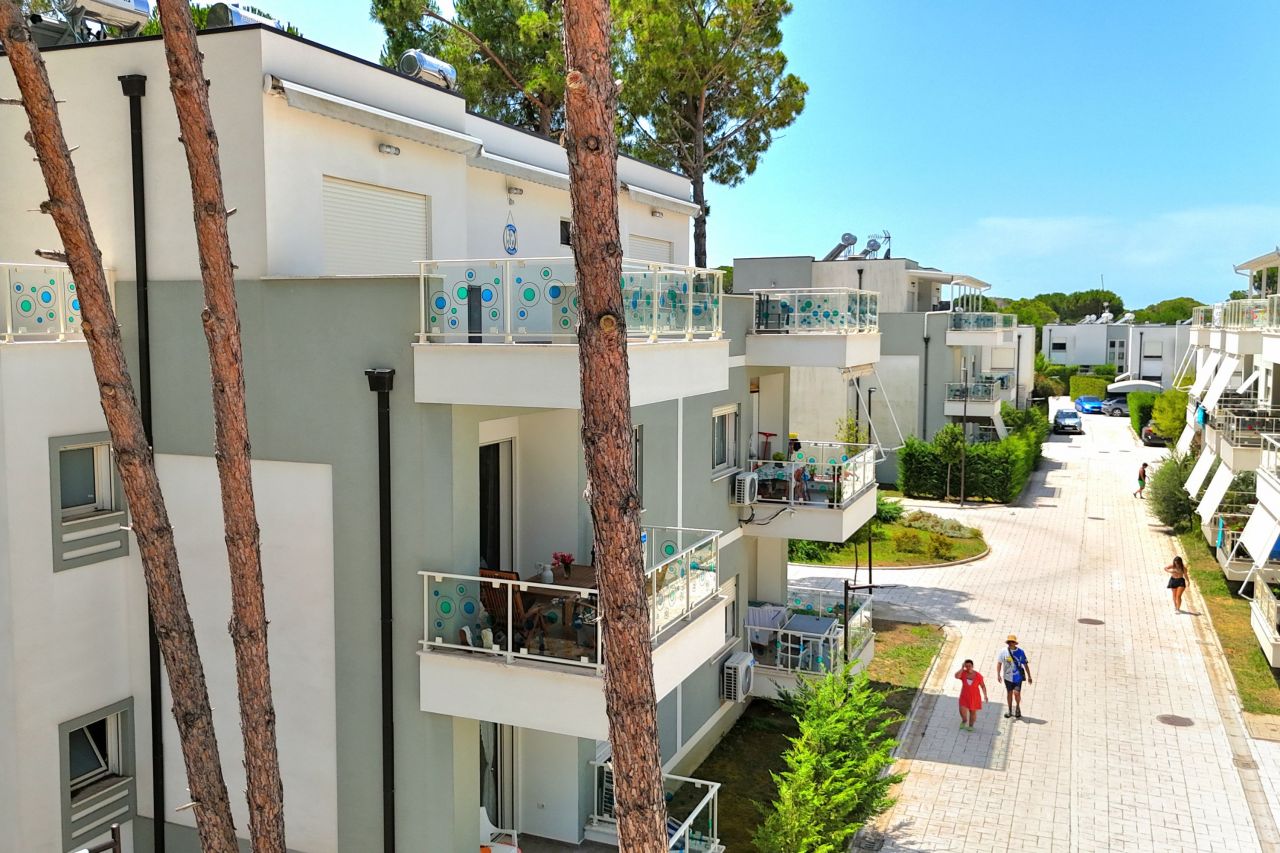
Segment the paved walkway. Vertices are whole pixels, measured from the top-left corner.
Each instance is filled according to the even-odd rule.
[[[994,552],[983,560],[952,568],[877,572],[876,581],[905,586],[876,593],[877,615],[888,616],[896,609],[949,625],[958,639],[909,727],[904,752],[909,771],[897,804],[879,825],[885,832],[884,851],[1257,851],[1262,849],[1197,636],[1198,616],[1174,614],[1163,571],[1174,545],[1131,495],[1138,465],[1163,455],[1132,440],[1125,419],[1087,416],[1085,436],[1054,437],[1045,449],[1045,461],[1019,506],[937,510],[981,527]],[[996,683],[994,659],[1008,633],[1017,633],[1030,659],[1035,683],[1023,689],[1024,719],[1003,719],[1004,690]],[[993,702],[981,713],[975,733],[958,730],[958,683],[951,675],[967,657],[986,675]],[[790,577],[816,583],[841,571],[794,566]]]

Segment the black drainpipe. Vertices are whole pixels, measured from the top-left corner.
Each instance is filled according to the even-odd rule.
[[[147,76],[138,74],[118,76],[123,95],[129,100],[132,165],[133,220],[139,361],[137,368],[140,414],[148,445],[154,447],[152,409],[146,218],[144,179],[144,156],[141,99],[145,94]],[[163,740],[163,703],[161,679],[161,656],[153,617],[148,606],[149,705],[151,737],[153,836],[153,852],[162,853],[166,850],[166,820],[164,747]]]
[[[1016,332],[1016,340],[1017,344],[1015,364],[1015,408],[1022,408],[1019,404],[1020,372],[1020,361],[1023,338],[1021,332]]]
[[[923,337],[923,367],[922,371],[923,385],[921,400],[921,425],[920,438],[924,441],[930,440],[927,431],[928,382],[929,360],[929,350],[930,336],[926,333]]]
[[[392,695],[392,575],[390,421],[389,395],[392,389],[395,372],[394,368],[372,368],[365,371],[370,391],[377,393],[378,448],[381,623],[381,667],[383,806],[383,853],[395,853],[394,730]]]

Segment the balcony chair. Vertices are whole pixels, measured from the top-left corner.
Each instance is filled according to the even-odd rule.
[[[521,853],[518,844],[518,835],[515,830],[501,829],[493,826],[488,816],[487,810],[483,806],[479,808],[480,814],[479,823],[481,843],[480,848],[483,853]],[[508,839],[510,843],[494,841],[498,838]]]
[[[545,644],[546,628],[543,605],[536,605],[526,608],[521,592],[514,587],[511,592],[511,624],[513,637],[509,639],[512,649],[518,649],[521,645],[527,646],[527,640],[536,634],[540,634]],[[507,594],[502,587],[487,583],[480,583],[480,596],[482,605],[492,620],[495,632],[507,630]],[[516,572],[479,568],[479,577],[516,582],[521,580]],[[525,642],[517,642],[516,638],[523,638]]]

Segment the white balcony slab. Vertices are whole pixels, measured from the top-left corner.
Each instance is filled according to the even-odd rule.
[[[506,343],[421,343],[413,345],[415,400],[421,403],[579,409],[580,403],[579,347],[571,344]],[[635,406],[722,391],[728,388],[729,342],[725,340],[632,342],[628,344],[631,402]]]
[[[1265,468],[1257,468],[1255,491],[1258,502],[1267,508],[1273,516],[1280,518],[1280,481],[1273,472]]]
[[[609,737],[602,675],[594,669],[523,659],[508,663],[498,655],[429,647],[420,652],[420,707],[425,712],[485,721],[577,737],[605,740]],[[665,697],[693,672],[724,649],[727,599],[716,597],[694,613],[691,619],[665,631],[653,651],[654,680],[657,699]]]
[[[1219,442],[1219,456],[1228,467],[1237,474],[1246,471],[1252,471],[1257,469],[1261,460],[1261,446],[1249,446],[1233,442],[1224,434]]]
[[[1251,625],[1264,655],[1272,667],[1280,667],[1280,635],[1277,631],[1277,626],[1269,621],[1267,610],[1256,601],[1250,605]]]
[[[1239,356],[1248,355],[1258,355],[1262,353],[1264,336],[1260,327],[1240,330],[1225,330],[1221,332],[1223,350],[1228,353]]]
[[[1261,354],[1262,359],[1273,364],[1280,363],[1280,328],[1274,331],[1270,330],[1263,333],[1262,338]]]
[[[877,488],[872,486],[859,495],[844,509],[821,505],[796,504],[792,507],[784,503],[760,502],[752,506],[758,523],[745,524],[743,533],[760,537],[806,539],[828,542],[844,542],[875,514]]]
[[[859,332],[846,334],[834,333],[769,333],[748,335],[746,343],[746,364],[756,366],[785,367],[818,367],[844,369],[877,363],[880,358],[880,333]]]
[[[987,401],[969,400],[966,407],[965,400],[947,400],[944,404],[944,414],[949,417],[994,418],[1000,414],[1002,398]]]
[[[946,345],[951,346],[985,346],[996,347],[1013,346],[1016,341],[1015,329],[990,328],[992,329],[948,329],[946,333]]]

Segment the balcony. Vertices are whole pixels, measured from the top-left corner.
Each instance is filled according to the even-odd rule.
[[[878,319],[878,293],[841,288],[829,289],[759,290],[752,292],[755,302],[753,327],[746,343],[746,357],[748,365],[782,367],[822,367],[844,369],[879,362],[880,342]]]
[[[75,283],[68,267],[57,265],[0,264],[0,279],[5,285],[8,295],[4,307],[4,324],[0,332],[0,342],[77,341],[83,340],[80,305]],[[108,291],[112,295],[114,290],[112,274],[107,270]]]
[[[574,409],[581,407],[578,345],[579,292],[573,258],[432,261],[419,264],[420,328],[414,348],[416,402]],[[728,341],[722,337],[722,271],[624,260],[621,283],[630,375],[631,403],[635,406],[725,390],[728,386]]]
[[[1277,592],[1271,583],[1256,581],[1253,584],[1253,599],[1251,605],[1251,625],[1265,656],[1272,667],[1280,667],[1280,602],[1277,598]]]
[[[1014,344],[1017,319],[1015,315],[990,312],[951,312],[946,339],[947,346],[1000,346]]]
[[[759,477],[758,501],[744,530],[745,534],[774,538],[800,538],[831,542],[844,542],[874,515],[876,498],[875,466],[879,448],[869,445],[793,440],[787,454],[775,453],[770,460],[750,459],[748,469]]]
[[[1261,459],[1261,450],[1264,434],[1280,434],[1280,410],[1245,407],[1225,407],[1221,400],[1206,424],[1205,437],[1206,442],[1212,442],[1216,437],[1218,454],[1233,472],[1238,473],[1257,469]],[[1256,406],[1256,399],[1250,398],[1247,402]]]
[[[663,774],[663,783],[667,808],[668,850],[684,853],[724,853],[726,848],[720,843],[718,835],[718,801],[719,783],[668,774]],[[588,831],[590,837],[617,843],[617,818],[614,793],[615,789],[614,772],[611,762],[592,762],[595,772],[593,804]]]
[[[1254,559],[1242,541],[1242,534],[1251,515],[1250,511],[1219,511],[1201,528],[1206,540],[1213,549],[1227,579],[1236,582],[1243,582],[1254,565]],[[1280,581],[1280,556],[1272,553],[1259,568],[1257,573],[1263,580]]]
[[[551,584],[519,579],[514,572],[485,572],[484,576],[424,571],[424,637],[420,659],[420,699],[424,711],[600,740],[609,737],[602,680],[608,657],[599,628],[601,603],[593,567],[576,566]],[[725,646],[725,599],[719,595],[719,531],[651,527],[642,529],[653,653],[654,679],[659,700]],[[510,697],[516,701],[494,701],[494,697]]]
[[[982,374],[974,381],[969,383],[955,382],[946,384],[945,414],[950,417],[986,417],[994,420],[999,418],[1002,403],[1013,403],[1016,392],[1011,372],[997,374]]]
[[[1246,299],[1229,301],[1221,305],[1222,350],[1234,355],[1257,355],[1262,352],[1263,340],[1263,332],[1270,324],[1269,299]]]
[[[871,595],[855,593],[846,601],[842,589],[831,590],[788,583],[786,601],[782,603],[751,602],[743,626],[755,661],[751,695],[775,698],[780,690],[794,689],[800,676],[825,672],[842,665],[847,660],[858,660],[860,668],[870,663],[874,653]]]

